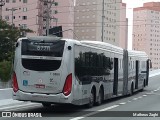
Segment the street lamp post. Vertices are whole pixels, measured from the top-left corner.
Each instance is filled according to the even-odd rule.
[[[13,8],[7,10],[12,11],[12,31],[13,29],[14,24],[13,21],[13,12],[19,9]]]
[[[102,5],[102,35],[101,38],[103,43],[104,39],[104,17],[105,19],[104,10],[104,6],[105,8],[104,4],[104,0],[103,0]]]

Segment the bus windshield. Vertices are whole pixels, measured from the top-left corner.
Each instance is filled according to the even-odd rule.
[[[40,40],[39,41],[35,40],[23,39],[22,42],[22,55],[26,55],[39,56],[43,56],[58,57],[62,57],[64,48],[65,41],[63,40],[54,40],[53,41],[49,40],[51,41],[47,40],[48,41],[42,40],[44,41]]]

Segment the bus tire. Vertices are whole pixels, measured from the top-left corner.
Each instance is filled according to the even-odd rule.
[[[104,93],[102,87],[101,87],[99,91],[97,103],[96,101],[96,105],[101,105],[103,101],[104,97],[103,98],[104,94],[103,96]]]
[[[42,103],[43,107],[51,107],[51,103],[44,102]]]
[[[93,107],[93,106],[95,102],[95,92],[93,88],[92,88],[89,99],[89,103],[87,104],[87,108],[89,108]]]

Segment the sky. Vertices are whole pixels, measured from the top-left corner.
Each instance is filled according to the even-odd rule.
[[[143,5],[143,3],[148,2],[160,2],[160,0],[121,0],[125,3],[127,3],[126,13],[127,11],[126,16],[128,18],[128,22],[129,26],[128,31],[128,49],[132,49],[132,26],[131,26],[133,22],[133,8],[138,7],[142,7]]]

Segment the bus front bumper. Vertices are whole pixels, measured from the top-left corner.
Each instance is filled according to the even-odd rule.
[[[63,96],[65,95],[63,93],[55,94],[44,94],[36,93],[32,93],[24,92],[19,90],[15,93],[16,92],[13,92],[12,96],[14,100],[27,101],[39,102],[43,102],[58,103],[62,104],[64,103],[68,103],[68,104],[72,103],[71,99],[71,95],[67,96]]]

